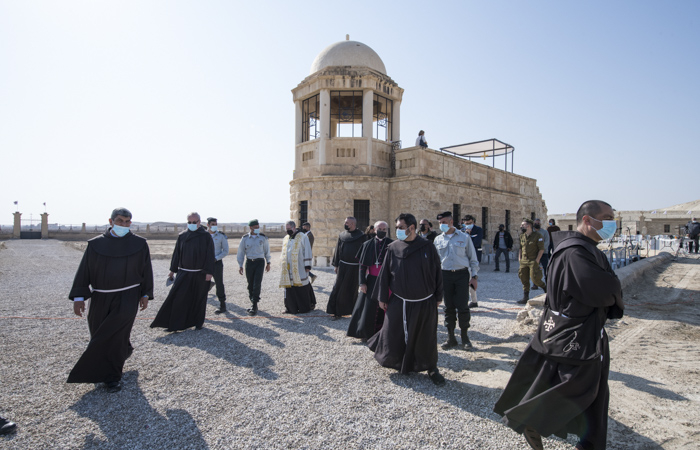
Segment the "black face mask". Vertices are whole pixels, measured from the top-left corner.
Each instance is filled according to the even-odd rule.
[[[503,232],[504,230],[504,228],[499,228],[499,232]]]
[[[422,232],[426,232],[427,228],[425,224],[421,224],[420,227],[420,231]]]
[[[386,236],[387,232],[382,230],[383,231],[377,231],[376,236],[380,239],[384,239]]]
[[[521,232],[524,233],[528,232],[527,231],[527,229],[525,228],[521,228]]]
[[[535,224],[534,227],[534,229],[540,229],[541,227],[541,225],[537,224]]]
[[[292,236],[294,234],[294,230],[287,230],[287,234],[290,236]]]
[[[347,225],[344,225],[344,229],[347,231],[349,231],[350,228],[349,225],[345,224]]]

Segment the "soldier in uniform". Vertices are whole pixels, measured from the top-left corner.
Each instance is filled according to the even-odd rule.
[[[271,267],[270,265],[271,257],[268,238],[260,232],[260,227],[257,218],[248,222],[251,231],[242,237],[238,248],[237,259],[239,266],[239,274],[243,275],[245,262],[245,272],[248,284],[247,287],[252,307],[248,310],[248,314],[252,316],[257,315],[263,275],[263,270],[269,272]]]
[[[523,285],[523,298],[516,303],[525,304],[529,300],[530,278],[534,285],[538,286],[546,292],[546,287],[542,279],[542,272],[540,268],[540,260],[545,251],[544,240],[543,236],[539,232],[534,232],[533,227],[534,222],[530,219],[524,219],[521,225],[520,246],[518,260],[519,258],[520,267],[518,271],[519,277]]]
[[[221,314],[226,312],[226,298],[223,280],[223,258],[229,254],[229,246],[227,236],[218,230],[218,224],[217,219],[213,217],[209,217],[207,220],[207,224],[208,230],[211,235],[214,242],[216,263],[215,264],[213,277],[215,281],[216,289],[216,295],[220,303],[220,308],[214,312],[216,314]]]

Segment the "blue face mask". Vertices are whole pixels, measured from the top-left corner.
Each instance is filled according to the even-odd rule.
[[[447,232],[449,230],[450,226],[447,224],[440,224],[440,226],[439,227],[442,232]]]
[[[470,225],[465,225],[465,229],[467,230],[471,230],[473,228],[474,224],[468,224]]]
[[[256,234],[260,234],[260,228],[255,228],[257,229],[253,229],[253,233]]]
[[[218,226],[210,226],[210,230],[214,232],[217,232],[218,230]]]
[[[112,229],[113,233],[119,237],[122,237],[128,233],[130,229],[129,227],[125,227],[114,224],[113,223]]]
[[[198,227],[198,225],[196,224],[189,224],[188,222],[187,226],[189,231],[196,231]]]
[[[592,219],[603,224],[603,228],[599,230],[596,230],[597,234],[600,236],[602,240],[607,240],[613,237],[617,229],[617,222],[614,220],[599,220],[589,216]]]
[[[406,230],[398,229],[396,232],[397,238],[402,241],[406,239],[407,235],[406,234]]]

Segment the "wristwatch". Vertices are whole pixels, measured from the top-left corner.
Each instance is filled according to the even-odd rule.
[[[478,275],[475,275],[470,278],[474,279],[478,279]]]

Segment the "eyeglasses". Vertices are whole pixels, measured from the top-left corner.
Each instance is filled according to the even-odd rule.
[[[189,221],[186,223],[191,224],[196,224],[199,222],[197,221],[191,222]]]

